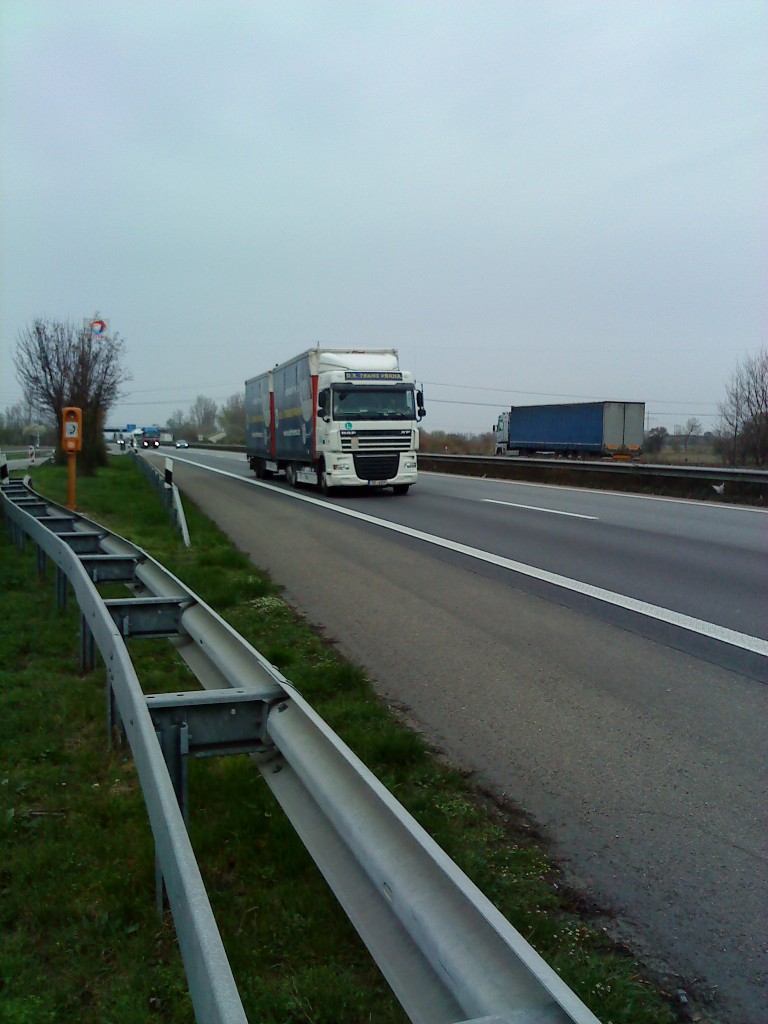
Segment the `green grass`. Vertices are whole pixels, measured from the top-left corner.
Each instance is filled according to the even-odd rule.
[[[107,744],[103,671],[81,678],[77,663],[77,610],[56,608],[53,579],[38,580],[32,546],[21,556],[2,533],[0,537],[0,641],[3,652],[0,703],[0,1022],[186,1022],[194,1020],[171,920],[155,918],[152,840],[130,753]],[[462,773],[442,765],[421,737],[402,726],[375,696],[363,669],[347,662],[281,599],[279,589],[188,501],[184,503],[193,546],[187,551],[168,523],[157,497],[129,459],[116,459],[95,478],[78,480],[78,508],[144,548],[186,582],[291,679],[306,698],[606,1024],[670,1024],[677,1018],[668,1001],[644,978],[638,964],[577,914],[553,866],[529,834],[475,793]],[[192,761],[189,774],[191,836],[249,1020],[266,1024],[405,1021],[405,1016],[262,779],[246,757]],[[194,678],[166,641],[129,642],[144,692],[197,687]],[[65,501],[66,471],[41,466],[34,475],[36,488],[53,500]]]

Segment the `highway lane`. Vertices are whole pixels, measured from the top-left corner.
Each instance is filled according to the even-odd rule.
[[[579,580],[763,638],[768,638],[768,619],[765,614],[766,583],[765,570],[768,560],[768,515],[762,510],[538,485],[429,474],[427,488],[415,489],[407,502],[388,503],[367,499],[342,499],[346,505],[369,511],[374,507],[376,515],[434,533],[436,525],[443,536]]]
[[[415,722],[456,761],[477,773],[478,782],[530,811],[550,836],[570,878],[618,914],[608,927],[627,933],[635,945],[679,973],[722,992],[722,1018],[741,1024],[766,1023],[765,893],[768,888],[763,822],[768,711],[766,686],[695,652],[597,614],[595,601],[568,602],[555,587],[523,588],[514,572],[496,572],[472,559],[293,498],[284,490],[245,484],[186,466],[178,458],[176,480],[260,565],[270,570],[291,601],[370,670],[383,697],[406,706]],[[629,496],[502,485],[502,492],[525,504],[596,516],[610,528],[647,535],[662,529],[705,550],[712,542],[731,552],[745,545],[759,559],[762,527],[749,525],[729,539],[733,521],[762,524],[761,513],[637,498],[650,511],[640,511]],[[359,507],[381,519],[430,513],[432,533],[475,529],[477,483],[427,475],[405,500],[381,495],[339,499],[334,505]],[[573,539],[571,517],[539,512],[553,526],[550,540],[539,538],[540,521],[516,520],[515,554],[531,563],[535,543],[570,549]],[[250,478],[241,457],[205,456],[212,466]],[[480,532],[483,546],[491,544],[490,517]]]
[[[764,510],[522,483],[428,474],[406,499],[395,499],[391,492],[372,492],[329,499],[329,504],[455,542],[452,557],[461,558],[461,547],[497,556],[474,562],[473,570],[509,581],[510,560],[563,577],[555,599],[577,607],[589,607],[590,613],[738,670],[754,674],[768,681],[768,659],[711,641],[706,630],[695,632],[671,628],[669,622],[617,606],[608,596],[602,603],[594,601],[594,588],[631,599],[767,641],[768,619],[765,614],[768,519]],[[228,471],[250,476],[241,456],[197,452],[195,456],[227,462]],[[545,594],[548,584],[538,575],[517,575],[513,584],[534,593]],[[593,591],[586,596],[576,588],[565,589],[568,580],[588,585]],[[300,492],[317,496],[312,488]]]

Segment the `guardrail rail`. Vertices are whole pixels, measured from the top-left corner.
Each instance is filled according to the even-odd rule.
[[[456,455],[419,452],[419,469],[503,479],[516,479],[582,487],[591,487],[692,498],[713,501],[748,502],[754,504],[768,503],[768,471],[738,468],[670,465],[605,460],[599,461],[583,461],[578,459]]]
[[[80,607],[80,655],[83,672],[94,666],[97,646],[106,668],[111,723],[120,722],[131,745],[155,841],[158,870],[158,901],[166,894],[173,916],[196,1018],[202,1024],[243,1024],[247,1021],[186,829],[186,758],[249,752],[412,1021],[422,1024],[600,1024],[594,1015],[274,667],[217,614],[147,552],[97,524],[38,495],[26,482],[10,480],[0,488],[4,516],[12,540],[22,549],[29,538],[37,547],[37,570],[44,574],[47,558],[56,565],[56,599],[65,605],[70,583]],[[144,695],[125,644],[126,637],[168,637],[203,689],[171,694]],[[124,599],[101,599],[98,584],[123,582],[131,595]]]
[[[181,497],[177,486],[173,481],[173,460],[165,456],[163,473],[151,462],[134,449],[131,449],[142,472],[159,495],[171,522],[181,533],[185,546],[190,547],[191,542]]]

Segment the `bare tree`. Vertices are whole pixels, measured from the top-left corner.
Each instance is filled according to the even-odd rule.
[[[756,465],[762,465],[768,457],[768,351],[762,349],[756,355],[746,357],[737,367],[731,379],[726,386],[726,400],[718,405],[720,420],[718,431],[721,447],[725,447],[728,460],[732,463],[753,460]]]
[[[232,395],[224,404],[219,413],[220,428],[225,432],[228,444],[245,444],[245,429],[246,425],[245,404],[245,397],[243,391]]]
[[[689,417],[685,425],[683,433],[685,434],[684,448],[687,453],[689,443],[692,436],[697,436],[701,434],[702,430],[702,425],[700,420],[696,417]]]
[[[656,454],[660,453],[668,439],[669,433],[665,426],[651,428],[645,435],[643,447],[644,454]]]
[[[215,428],[217,412],[217,405],[215,401],[203,395],[198,395],[191,407],[190,412],[190,419],[198,434],[205,436],[215,432]]]
[[[12,406],[7,406],[4,414],[0,414],[0,441],[6,444],[19,444],[24,443],[26,439],[24,433],[25,419],[22,404],[18,403]]]
[[[79,462],[80,470],[87,474],[93,473],[99,465],[106,465],[106,450],[102,432],[108,410],[119,397],[121,385],[132,377],[121,366],[123,343],[118,334],[106,341],[94,338],[89,330],[76,328],[69,322],[37,319],[19,334],[14,358],[17,374],[26,402],[51,413],[57,424],[57,446],[61,443],[62,413],[63,407],[74,406],[83,409],[83,447]],[[64,456],[59,446],[57,455],[60,461]]]
[[[171,415],[166,422],[166,429],[173,434],[175,438],[181,437],[183,433],[189,432],[191,426],[190,421],[182,409],[177,409]]]

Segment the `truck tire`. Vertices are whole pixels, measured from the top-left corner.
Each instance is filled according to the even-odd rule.
[[[324,465],[322,465],[318,470],[318,485],[324,496],[328,497],[333,496],[336,492],[336,488],[330,485],[327,478]]]
[[[287,463],[285,470],[286,480],[289,486],[295,489],[298,485],[296,473],[296,466],[292,463]]]
[[[398,496],[402,496],[407,495],[410,485],[408,484],[397,484],[393,486],[393,491],[394,495]]]

